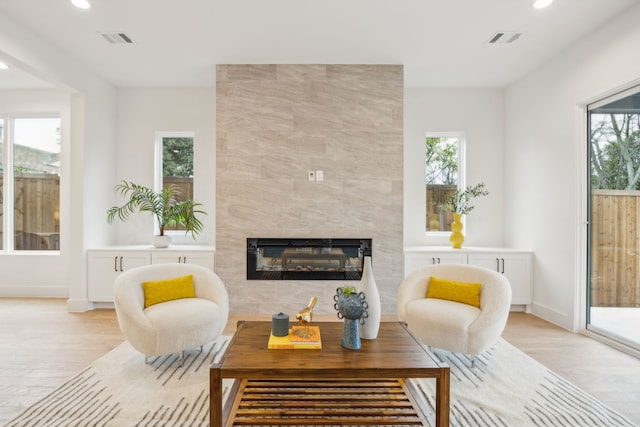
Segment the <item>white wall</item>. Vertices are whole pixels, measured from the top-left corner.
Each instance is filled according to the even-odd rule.
[[[215,236],[215,88],[186,88],[184,89],[122,89],[118,91],[117,112],[117,152],[116,175],[111,187],[122,180],[130,181],[151,187],[154,185],[154,152],[156,131],[194,131],[194,166],[195,170],[194,199],[204,204],[203,208],[208,214],[202,218],[205,228],[195,241],[182,233],[173,237],[173,243],[214,245]],[[149,244],[154,233],[152,216],[148,214],[135,214],[126,222],[115,221],[111,226],[113,233],[112,244]],[[122,200],[112,197],[112,204],[121,204]],[[106,211],[100,214],[106,222]]]
[[[534,277],[533,313],[569,329],[578,329],[580,325],[578,321],[583,302],[578,297],[585,287],[581,249],[586,217],[583,209],[585,186],[585,151],[586,139],[581,104],[640,78],[640,57],[636,54],[640,43],[640,5],[629,10],[549,63],[507,89],[505,99],[506,120],[505,171],[505,229],[506,243],[513,246],[522,246],[534,249],[536,254]]]
[[[44,255],[20,254],[2,256],[2,282],[0,286],[0,295],[19,296],[69,296],[68,306],[72,310],[83,310],[88,307],[86,299],[86,272],[85,247],[104,243],[108,232],[107,223],[95,213],[106,211],[108,201],[104,196],[110,189],[115,161],[114,137],[115,127],[115,91],[110,85],[63,52],[4,16],[0,15],[0,57],[11,65],[21,68],[65,91],[68,97],[66,107],[68,114],[62,125],[63,142],[68,137],[67,147],[63,147],[63,158],[61,184],[61,209],[68,205],[68,212],[61,211],[61,245],[65,245],[59,255],[48,254]]]
[[[424,144],[426,132],[464,132],[466,136],[466,181],[469,186],[484,181],[490,194],[476,200],[474,211],[466,217],[464,246],[501,246],[503,242],[503,180],[504,122],[503,91],[496,89],[479,90],[469,89],[405,89],[405,102],[404,195],[404,246],[450,245],[447,233],[434,234],[425,232],[426,201],[424,177]]]
[[[41,293],[57,296],[68,296],[68,279],[71,268],[69,251],[59,254],[38,254],[19,252],[0,256],[0,269],[3,273],[3,279],[0,283],[0,293],[12,295],[37,295]],[[60,114],[61,124],[61,163],[68,164],[70,152],[69,148],[70,136],[68,131],[70,123],[71,96],[67,91],[52,89],[41,89],[37,90],[0,90],[0,115],[9,114],[39,114],[56,113]],[[71,211],[69,190],[69,171],[65,169],[60,175],[61,191],[60,207],[61,230],[69,230],[69,215]],[[31,268],[34,262],[38,263],[39,269]]]

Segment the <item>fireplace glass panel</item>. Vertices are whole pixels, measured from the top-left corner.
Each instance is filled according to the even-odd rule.
[[[365,256],[371,256],[371,239],[298,239],[264,238],[248,238],[247,243],[247,279],[252,280],[361,280],[363,261]]]

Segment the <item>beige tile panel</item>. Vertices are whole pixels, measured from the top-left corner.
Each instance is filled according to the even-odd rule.
[[[317,309],[332,314],[332,299],[336,287],[345,282],[325,281],[246,281],[245,270],[247,237],[342,237],[374,239],[374,272],[380,288],[385,312],[395,312],[395,292],[402,275],[403,101],[402,66],[374,65],[233,65],[217,67],[217,216],[216,271],[229,286],[232,308],[247,313],[247,308],[262,313],[272,313],[278,304],[293,312],[314,293],[323,301]],[[325,182],[308,182],[307,170],[324,170]]]

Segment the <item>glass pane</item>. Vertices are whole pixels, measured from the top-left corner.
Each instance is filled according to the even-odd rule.
[[[431,232],[444,231],[451,231],[451,225],[454,216],[445,208],[445,201],[457,191],[459,184],[460,150],[461,136],[433,136],[427,135],[425,142],[425,153],[426,157],[425,170],[426,196],[426,230]]]
[[[163,188],[173,185],[178,187],[180,193],[179,200],[193,200],[194,153],[192,137],[162,137],[162,164]],[[180,225],[175,227],[166,227],[167,230],[185,230],[184,226]]]
[[[640,348],[640,332],[636,326],[640,320],[640,225],[637,220],[640,207],[640,97],[636,94],[612,102],[592,110],[589,115],[590,137],[590,247],[589,328],[631,346]]]
[[[59,209],[60,192],[59,183],[60,161],[60,118],[18,118],[13,120],[14,210],[15,250],[59,250]]]

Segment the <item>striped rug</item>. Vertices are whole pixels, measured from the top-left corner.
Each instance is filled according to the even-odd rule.
[[[220,357],[230,338],[224,336],[216,342],[205,347],[203,352],[194,350],[186,352],[184,365],[180,367],[176,355],[154,358],[151,364],[145,365],[143,357],[126,342],[96,361],[48,396],[27,409],[4,427],[94,426],[124,427],[151,426],[208,427],[209,405],[209,366]],[[457,427],[526,427],[567,426],[585,427],[594,426],[611,427],[634,426],[630,421],[538,363],[505,341],[501,339],[491,350],[477,358],[475,367],[470,369],[468,357],[437,350],[435,356],[451,366],[451,427]],[[432,413],[434,398],[434,380],[414,380],[418,393],[417,398],[426,411]],[[230,383],[224,383],[224,397],[228,392]]]
[[[475,361],[475,367],[471,368],[468,356],[437,350],[433,351],[437,359],[448,364],[451,368],[450,425],[458,427],[466,426],[481,427],[518,427],[522,426],[543,427],[618,427],[636,426],[632,422],[590,395],[548,369],[507,342],[501,339],[492,349],[477,357]],[[429,409],[426,411],[432,413],[435,393],[434,381],[424,380],[414,380],[421,397]]]

